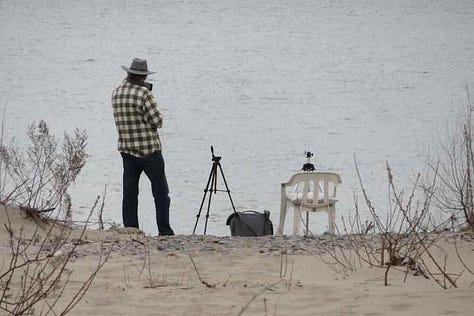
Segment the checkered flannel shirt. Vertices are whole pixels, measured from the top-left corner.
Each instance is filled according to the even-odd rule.
[[[145,87],[125,81],[121,85],[114,89],[112,96],[112,103],[114,119],[118,134],[118,151],[140,157],[144,157],[151,154],[157,150],[161,150],[161,144],[157,130],[157,128],[161,128],[162,124],[162,117],[157,107],[157,103],[152,93]]]

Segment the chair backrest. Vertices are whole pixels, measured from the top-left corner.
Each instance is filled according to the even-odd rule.
[[[338,174],[330,172],[321,172],[316,171],[312,172],[299,172],[293,175],[288,181],[281,184],[282,192],[288,187],[296,186],[298,192],[302,193],[302,204],[308,204],[308,200],[314,206],[320,202],[320,193],[322,193],[322,199],[324,203],[329,203],[329,199],[335,199],[337,186],[342,183],[341,178]],[[308,199],[308,193],[312,196]]]

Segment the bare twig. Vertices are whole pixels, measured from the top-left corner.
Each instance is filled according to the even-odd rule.
[[[278,281],[273,283],[267,286],[266,286],[261,290],[253,295],[249,301],[243,306],[237,315],[240,316],[244,314],[244,313],[253,301],[259,296],[268,290],[271,290],[271,288],[279,284],[279,283],[283,281],[281,280]]]
[[[456,242],[454,242],[455,251],[457,256],[457,257],[463,266],[470,274],[474,275],[474,274],[473,270],[470,269],[464,261],[459,252],[458,247]]]
[[[200,275],[196,265],[191,255],[189,255],[191,261],[195,271],[201,284],[202,284],[209,288],[215,288],[217,284],[211,284],[208,282],[202,279]]]

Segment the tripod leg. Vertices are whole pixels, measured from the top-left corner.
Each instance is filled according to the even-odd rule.
[[[193,231],[193,235],[194,235],[198,224],[199,218],[201,214],[202,209],[206,198],[207,193],[209,190],[209,186],[213,177],[215,166],[213,165],[210,172],[208,180],[206,186],[204,190],[204,194],[202,200],[199,210],[198,214],[195,216],[197,217]]]
[[[216,193],[217,187],[217,166],[215,162],[212,169],[212,172],[213,170],[212,176],[210,192],[208,202],[206,217],[204,229],[204,233],[202,234],[206,235],[207,228],[210,210],[211,203],[212,197],[213,192]]]
[[[226,190],[228,194],[232,207],[234,212],[236,212],[236,210],[231,196],[230,191],[228,187],[227,182],[224,175],[222,168],[220,163],[218,163],[218,164],[220,171],[222,177],[226,188]]]

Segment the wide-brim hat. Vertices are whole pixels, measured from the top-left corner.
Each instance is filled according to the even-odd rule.
[[[148,75],[156,73],[152,71],[148,71],[147,63],[146,59],[134,58],[132,62],[130,67],[125,67],[127,66],[121,65],[122,69],[128,73],[139,75]]]

